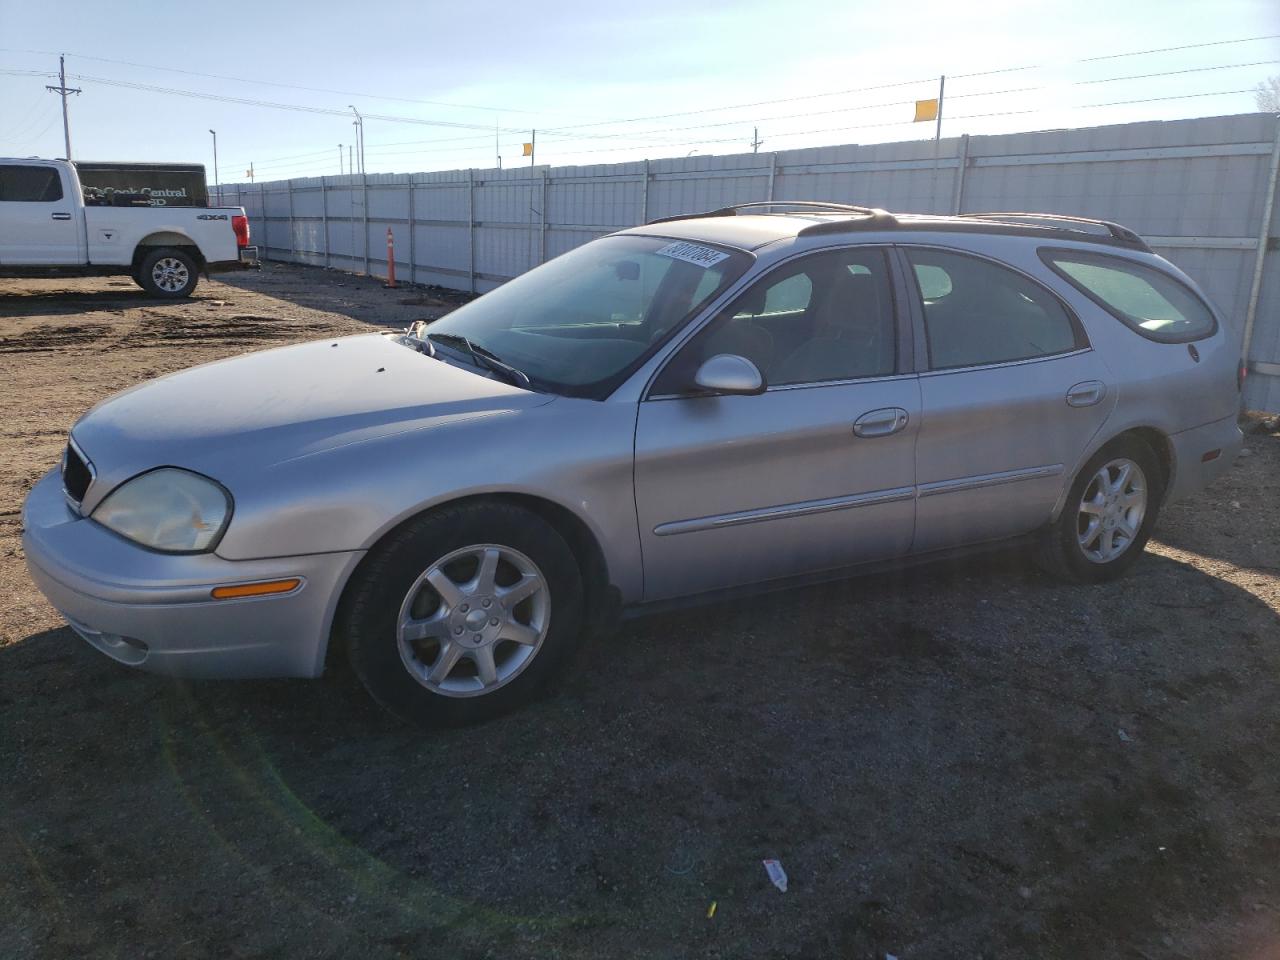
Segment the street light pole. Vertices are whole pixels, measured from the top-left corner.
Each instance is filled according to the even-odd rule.
[[[943,114],[943,104],[945,88],[945,75],[940,77],[939,91],[937,102],[937,110],[935,134],[935,141],[940,140],[941,127]]]
[[[343,146],[340,142],[337,146],[338,146],[338,152],[340,168],[340,176],[344,174],[343,163]]]
[[[218,187],[219,182],[217,152],[217,134],[215,130],[211,129],[209,131],[212,136],[213,145],[214,175],[215,187]],[[219,190],[219,198],[220,196],[220,188]]]

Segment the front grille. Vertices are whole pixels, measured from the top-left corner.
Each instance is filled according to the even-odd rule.
[[[64,489],[69,497],[76,503],[81,502],[92,480],[92,473],[88,464],[70,441],[65,451],[62,468],[62,479]]]

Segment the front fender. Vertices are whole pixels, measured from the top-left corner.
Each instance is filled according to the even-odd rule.
[[[216,552],[230,560],[368,549],[403,521],[423,511],[465,497],[508,493],[534,497],[559,505],[581,519],[600,544],[615,584],[627,599],[642,595],[641,566],[632,481],[635,405],[563,398],[545,406],[438,425],[282,461],[237,484],[233,519]]]

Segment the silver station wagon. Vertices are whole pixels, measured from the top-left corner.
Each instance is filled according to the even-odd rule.
[[[1046,215],[896,216],[882,210],[817,203],[748,204],[621,231],[570,251],[429,325],[275,349],[201,366],[143,384],[97,405],[73,427],[62,466],[38,482],[24,505],[24,547],[33,579],[84,640],[125,665],[190,677],[318,676],[335,655],[346,655],[375,699],[399,715],[429,724],[474,722],[520,705],[564,669],[579,639],[625,612],[927,559],[982,545],[1030,542],[1049,571],[1080,582],[1115,578],[1139,558],[1163,504],[1198,490],[1229,466],[1241,445],[1239,353],[1223,322],[1190,279],[1119,224]]]

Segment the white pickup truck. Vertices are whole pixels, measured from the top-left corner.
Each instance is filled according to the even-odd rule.
[[[64,160],[0,159],[0,277],[85,276],[129,275],[149,294],[167,299],[190,296],[200,273],[256,266],[258,249],[249,245],[249,224],[243,208],[184,207],[139,205],[86,205],[75,165]]]

